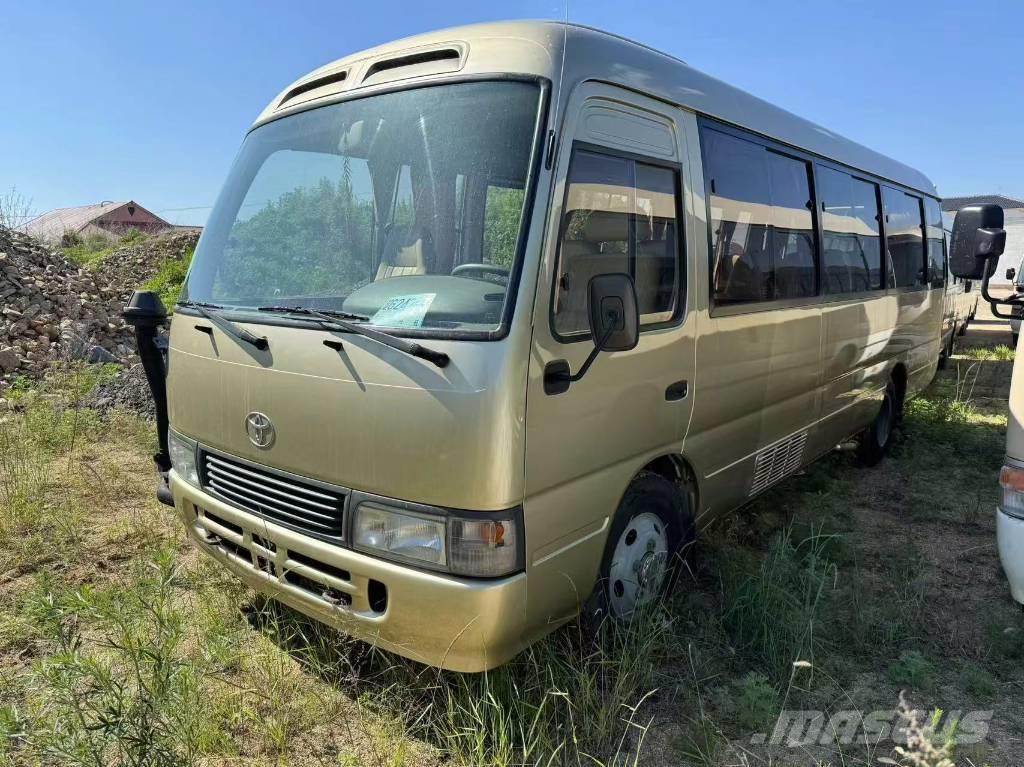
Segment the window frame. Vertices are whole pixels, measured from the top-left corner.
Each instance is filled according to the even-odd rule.
[[[697,120],[706,225],[705,234],[708,252],[708,313],[713,318],[766,311],[860,301],[911,291],[944,289],[929,286],[896,288],[889,285],[889,276],[892,272],[892,264],[888,255],[888,231],[884,201],[884,188],[888,187],[920,200],[922,225],[924,219],[924,200],[931,197],[941,205],[941,199],[934,194],[912,188],[830,158],[791,146],[750,129],[723,122],[713,117],[698,113]],[[812,173],[817,261],[817,293],[813,296],[758,302],[723,304],[715,302],[713,278],[714,272],[711,221],[711,199],[708,175],[707,143],[704,139],[704,130],[713,130],[761,145],[770,151],[810,162]],[[881,267],[884,273],[884,286],[876,289],[838,294],[824,293],[821,266],[824,237],[822,216],[818,215],[819,205],[817,170],[818,165],[849,174],[856,179],[875,185],[880,218],[879,225],[880,242],[884,250]]]
[[[817,176],[815,165],[815,156],[785,144],[770,139],[759,134],[702,116],[698,116],[698,125],[704,194],[708,256],[708,282],[709,312],[712,317],[724,316],[805,306],[821,303],[822,295],[821,249],[822,245],[822,218],[818,213]],[[813,224],[812,228],[815,247],[815,293],[809,296],[733,303],[720,303],[715,300],[714,281],[714,250],[712,236],[711,194],[708,173],[707,143],[704,139],[705,130],[713,130],[735,138],[759,145],[768,151],[809,164],[810,171],[810,186]]]
[[[922,272],[926,277],[930,272],[930,260],[928,254],[927,239],[927,228],[925,212],[925,195],[919,192],[909,191],[899,186],[888,183],[883,183],[882,199],[883,207],[883,216],[886,225],[885,252],[889,275],[895,279],[895,265],[892,261],[888,244],[888,219],[889,211],[885,204],[885,197],[884,188],[886,187],[897,193],[903,194],[917,201],[918,214],[920,223],[919,229],[921,236],[921,264]],[[921,284],[899,286],[894,284],[889,285],[887,280],[887,292],[892,292],[896,294],[935,290],[944,290],[944,288],[933,287],[927,279]]]
[[[660,322],[641,324],[638,331],[642,333],[680,326],[688,313],[686,261],[684,188],[683,181],[683,166],[681,162],[652,157],[574,138],[569,147],[570,152],[561,203],[555,249],[553,271],[548,306],[549,327],[553,338],[561,344],[570,344],[592,340],[592,334],[587,330],[565,335],[559,332],[556,326],[555,306],[562,260],[562,248],[566,227],[566,211],[571,183],[570,176],[572,162],[578,150],[666,169],[672,172],[675,186],[675,204],[677,251],[676,269],[678,277],[675,306],[671,317]],[[635,248],[634,223],[630,221],[630,246]],[[635,269],[635,252],[630,263]]]
[[[926,274],[929,278],[926,288],[936,290],[945,290],[951,283],[949,268],[948,250],[942,216],[941,202],[928,197],[921,197],[921,204],[922,208]],[[938,239],[941,244],[942,255],[941,270],[942,285],[936,285],[932,273],[932,265],[929,244],[934,239],[928,236],[929,228],[937,228],[942,235]],[[928,212],[929,200],[933,202],[937,208],[939,214],[937,227],[929,223],[929,216]]]
[[[823,302],[845,301],[860,297],[882,295],[888,290],[888,279],[890,271],[886,238],[884,201],[882,189],[884,184],[868,175],[834,162],[818,159],[814,164],[829,170],[845,174],[854,180],[869,184],[874,187],[876,208],[876,221],[879,230],[878,235],[881,279],[880,284],[865,291],[848,291],[841,293],[829,293],[825,291],[823,283],[819,286]],[[825,230],[822,220],[821,235],[821,247],[818,252],[823,254]],[[820,207],[821,199],[816,195],[816,204]],[[817,193],[817,169],[814,176]]]

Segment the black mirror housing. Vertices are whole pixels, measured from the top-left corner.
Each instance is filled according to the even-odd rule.
[[[996,260],[1004,251],[1006,237],[1003,212],[1001,206],[990,204],[964,206],[958,211],[954,220],[949,260],[950,269],[955,276],[967,279],[979,279],[991,276],[996,267]]]
[[[596,349],[610,352],[631,350],[637,345],[639,338],[639,318],[638,303],[633,279],[629,275],[620,273],[610,273],[594,276],[590,281],[588,287],[588,311],[590,328]]]
[[[1010,281],[1013,281],[1016,275],[1016,268],[1011,267],[1006,270],[1005,274],[1005,278]]]

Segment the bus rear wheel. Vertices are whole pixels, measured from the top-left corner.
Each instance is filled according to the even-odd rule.
[[[891,379],[887,385],[881,406],[878,413],[872,423],[861,435],[858,452],[861,462],[867,466],[877,465],[882,459],[892,443],[894,430],[899,418],[899,402],[895,384]]]

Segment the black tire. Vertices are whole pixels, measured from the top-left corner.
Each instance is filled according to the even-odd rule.
[[[861,434],[859,442],[858,453],[860,460],[865,466],[875,466],[882,460],[893,440],[893,434],[896,424],[900,421],[899,401],[895,384],[891,379],[886,388],[882,404],[877,415],[870,426]]]
[[[940,354],[937,366],[938,370],[945,370],[947,367],[954,350],[954,340],[957,333],[956,327],[951,332],[948,340]]]
[[[657,474],[643,472],[632,481],[619,504],[607,538],[597,583],[582,616],[587,633],[595,636],[600,625],[607,617],[616,620],[629,616],[616,614],[611,597],[612,591],[617,585],[610,580],[614,553],[620,538],[627,540],[631,523],[643,514],[654,514],[662,521],[668,540],[667,558],[663,571],[663,579],[657,590],[659,597],[673,585],[683,560],[689,554],[695,535],[695,524],[687,493],[674,483]]]

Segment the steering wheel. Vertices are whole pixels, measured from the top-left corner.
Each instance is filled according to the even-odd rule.
[[[486,275],[493,275],[507,284],[510,272],[508,267],[495,264],[477,263],[467,263],[456,266],[451,272],[451,276],[459,276],[468,277],[472,279],[482,279],[486,281],[492,281],[487,279]]]

